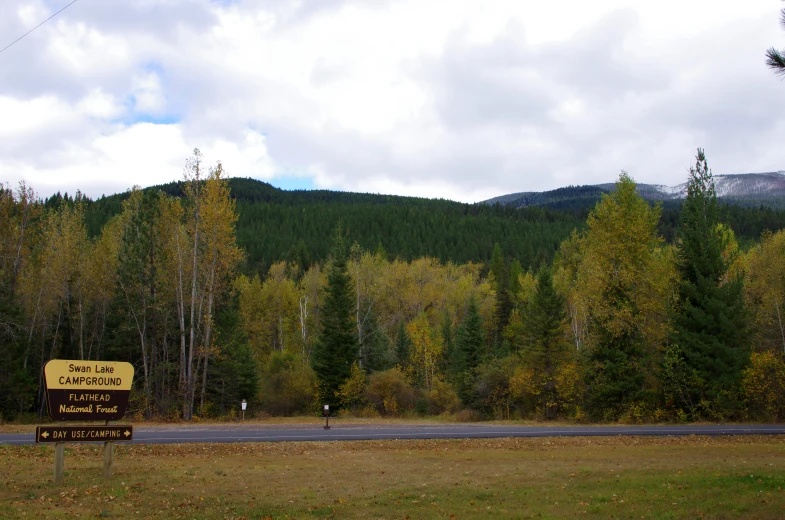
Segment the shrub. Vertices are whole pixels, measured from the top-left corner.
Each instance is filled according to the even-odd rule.
[[[512,397],[510,391],[510,382],[515,366],[515,358],[506,358],[502,359],[492,359],[478,366],[474,372],[474,394],[476,401],[476,405],[483,414],[498,419],[510,419],[511,413]]]
[[[395,367],[385,371],[375,373],[370,376],[367,393],[368,400],[372,403],[378,412],[383,415],[400,415],[406,410],[411,409],[414,405],[414,393],[409,383],[399,367]]]
[[[457,413],[455,419],[459,422],[477,422],[482,419],[480,415],[477,411],[469,409],[464,409]]]
[[[580,419],[583,414],[579,407],[580,398],[582,391],[582,376],[580,368],[577,362],[569,362],[563,364],[557,369],[555,377],[556,393],[558,401],[557,405],[559,413],[567,417],[575,419]]]
[[[270,357],[264,369],[261,386],[260,402],[263,409],[268,411],[273,415],[289,415],[310,410],[314,402],[316,390],[316,377],[310,366],[303,363],[298,356],[289,352],[275,352]]]
[[[449,383],[438,380],[434,380],[431,391],[426,393],[427,414],[438,415],[445,412],[454,413],[460,408],[461,402],[456,392]]]
[[[539,413],[538,404],[541,388],[537,383],[536,375],[531,367],[520,365],[515,368],[509,382],[510,397],[515,403],[518,408],[525,416],[530,417],[535,416]]]
[[[771,421],[780,421],[785,419],[785,361],[782,356],[771,351],[751,353],[750,365],[743,373],[742,387],[749,404],[751,414],[755,417]]]
[[[351,368],[351,375],[340,387],[337,396],[341,405],[344,410],[348,410],[355,411],[362,407],[366,404],[367,376],[366,372],[358,366],[356,361]]]
[[[651,408],[649,404],[643,401],[636,401],[627,405],[627,406],[623,413],[619,418],[619,422],[627,424],[641,424],[652,421],[655,412]]]

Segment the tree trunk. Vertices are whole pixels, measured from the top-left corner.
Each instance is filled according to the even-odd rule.
[[[199,218],[199,207],[198,199],[195,203],[195,219],[194,228],[192,285],[190,306],[189,341],[187,368],[187,384],[186,401],[184,404],[184,420],[192,420],[195,394],[195,375],[193,369],[193,365],[195,341],[195,309],[197,294],[198,264],[197,266],[198,252]],[[195,182],[199,182],[198,175]]]
[[[358,359],[359,361],[358,366],[363,369],[363,357],[364,359],[363,345],[362,322],[360,318],[360,300],[359,265],[359,259],[358,259],[355,270],[356,305],[355,314],[357,331],[358,345]]]
[[[84,342],[83,338],[84,334],[84,321],[83,298],[80,296],[78,303],[79,309],[79,342],[80,360],[84,360]]]
[[[14,295],[16,283],[21,266],[21,255],[27,222],[29,217],[30,202],[26,188],[23,184],[20,188],[22,195],[21,201],[24,205],[24,209],[20,223],[20,235],[17,245],[15,258],[12,271],[12,275],[10,285],[10,294]]]
[[[34,331],[35,324],[39,308],[41,298],[43,291],[43,282],[36,302],[36,304],[33,317],[31,322],[30,329],[27,346],[25,352],[23,364],[23,368],[26,369],[27,367],[28,360],[30,348],[32,344],[32,338]]]
[[[178,283],[176,287],[177,301],[177,309],[180,333],[180,359],[179,382],[184,394],[186,383],[186,342],[184,300],[183,275],[183,265],[182,252],[180,246],[180,228],[178,224],[176,227],[177,236],[176,234],[178,261],[177,267],[178,269]]]
[[[49,359],[52,359],[55,351],[55,346],[61,320],[62,312],[62,302],[61,300],[58,310],[57,322],[53,336],[52,345],[50,352]],[[42,341],[42,354],[40,362],[39,384],[39,388],[42,392],[44,386],[43,380],[44,376],[44,366],[48,360],[45,359],[43,355],[43,350],[44,346]],[[44,412],[46,404],[46,392],[43,392],[40,400],[41,406],[39,413],[40,417],[44,417]]]
[[[302,338],[302,359],[307,361],[306,351],[307,341],[307,337],[306,320],[308,316],[308,312],[307,307],[308,300],[307,295],[305,295],[299,299],[300,313],[301,336]]]
[[[158,356],[157,339],[156,288],[155,249],[154,230],[151,229],[150,234],[151,237],[149,250],[150,272],[150,281],[151,319],[151,339],[150,343],[151,347],[150,358],[150,374],[154,377],[150,388],[148,390],[148,400],[151,401],[152,392],[152,386],[159,380],[154,376],[157,372],[157,360]],[[151,406],[148,404],[148,416],[151,412]]]
[[[138,315],[131,302],[129,294],[125,286],[120,282],[121,289],[125,295],[132,318],[133,317],[139,336],[140,341],[143,365],[143,379],[145,402],[145,415],[149,417],[150,386],[149,377],[149,362],[146,347],[146,343],[145,339],[146,335],[146,299],[144,295],[145,287],[141,288],[141,305],[142,311],[141,324]]]
[[[200,416],[204,411],[204,403],[206,390],[209,355],[211,343],[212,321],[212,310],[214,299],[215,279],[215,275],[218,253],[215,241],[215,233],[213,239],[214,248],[212,262],[210,268],[210,277],[208,287],[208,303],[206,316],[204,340],[205,357],[202,375],[202,381],[200,405]]]
[[[780,310],[778,303],[775,299],[775,307],[777,312],[778,322],[781,334],[781,338],[783,343],[783,351],[785,354],[785,330],[783,329],[783,325]]]

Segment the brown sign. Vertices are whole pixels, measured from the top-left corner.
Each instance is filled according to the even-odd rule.
[[[105,426],[36,426],[36,443],[90,442],[104,442],[131,441],[133,437],[133,430],[132,426],[124,426],[109,425]]]
[[[117,421],[123,417],[127,407],[130,392],[105,390],[101,391],[73,390],[58,390],[47,390],[48,397],[49,413],[55,421],[75,421],[96,420]]]
[[[130,363],[117,362],[61,360],[51,360],[44,367],[49,413],[52,419],[59,421],[75,421],[94,420],[117,421],[125,415],[133,379],[134,369]]]

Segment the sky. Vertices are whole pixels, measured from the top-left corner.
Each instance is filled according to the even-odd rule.
[[[698,147],[704,148],[714,174],[785,171],[785,82],[764,65],[768,47],[785,48],[785,32],[778,22],[783,3],[776,0],[721,2],[705,0],[611,0],[546,2],[522,0],[297,0],[80,0],[0,54],[0,182],[13,185],[24,179],[42,196],[79,190],[93,197],[182,179],[186,159],[198,147],[209,164],[220,162],[229,176],[252,177],[285,189],[322,189],[406,195],[474,202],[513,192],[549,190],[564,186],[613,182],[623,169],[640,183],[674,185],[684,182]],[[71,0],[3,0],[0,4],[0,49],[67,5]]]

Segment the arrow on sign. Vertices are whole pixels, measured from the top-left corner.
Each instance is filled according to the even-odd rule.
[[[41,433],[41,437],[46,438],[44,439],[48,438],[49,434],[48,432],[44,431],[45,432]]]
[[[130,434],[131,436],[131,432],[127,430],[124,433],[124,434],[127,438]]]

